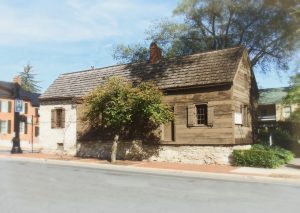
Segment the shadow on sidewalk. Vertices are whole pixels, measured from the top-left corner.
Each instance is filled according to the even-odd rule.
[[[300,165],[291,164],[287,164],[286,167],[296,169],[300,169]]]

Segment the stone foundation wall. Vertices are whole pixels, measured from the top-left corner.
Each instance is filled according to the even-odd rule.
[[[199,164],[212,164],[227,165],[231,163],[231,156],[234,149],[250,149],[250,145],[217,146],[191,146],[183,145],[185,146],[163,145],[148,145],[144,144],[140,141],[134,141],[130,142],[119,142],[118,148],[117,159],[128,160],[146,160],[162,162],[177,162]],[[82,157],[92,157],[102,159],[110,159],[111,150],[112,142],[96,141],[90,141],[88,142],[82,142],[78,143],[77,150],[77,156]]]

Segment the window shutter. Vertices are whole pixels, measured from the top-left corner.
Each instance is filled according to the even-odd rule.
[[[51,111],[51,128],[55,128],[56,126],[56,111],[57,110],[53,109]]]
[[[7,130],[8,134],[11,134],[11,120],[8,120],[7,125],[8,125]]]
[[[247,105],[244,105],[242,109],[243,109],[242,112],[242,117],[243,121],[242,119],[243,126],[248,126],[248,109]]]
[[[189,127],[192,126],[196,125],[195,124],[196,117],[195,112],[195,106],[194,104],[190,104],[189,106],[188,104],[187,115],[188,113],[187,123]]]
[[[10,101],[8,101],[8,112],[11,113],[12,109],[12,102]]]
[[[27,134],[28,132],[28,128],[27,121],[25,121],[24,124],[24,134]]]
[[[39,135],[39,127],[35,127],[35,137],[38,137]]]
[[[25,103],[25,114],[28,114],[28,103]]]
[[[62,109],[61,122],[61,128],[65,128],[65,109]]]
[[[212,106],[208,106],[208,110],[207,121],[207,125],[212,126],[213,126],[214,118],[214,107]]]

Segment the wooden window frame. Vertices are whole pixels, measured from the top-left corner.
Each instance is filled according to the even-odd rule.
[[[250,123],[249,125],[249,113],[250,115],[249,110],[249,106],[247,104],[243,104],[240,106],[242,117],[242,126],[247,127],[249,127]]]
[[[189,104],[187,110],[188,116],[187,126],[190,128],[191,127],[212,127],[214,122],[214,106],[210,105],[209,102],[197,102],[199,103]],[[205,124],[198,124],[198,116],[197,107],[202,105],[205,105],[206,107],[206,120]],[[190,113],[192,114],[189,114]]]
[[[195,104],[195,117],[196,115],[195,119],[196,123],[195,121],[195,126],[208,126],[208,105],[207,103],[203,103],[201,104]],[[202,106],[203,108],[204,106],[204,111],[203,114],[199,114],[202,112],[198,112],[202,110],[203,110]],[[202,120],[204,120],[203,124],[198,122]],[[202,116],[203,116],[205,117],[203,118],[198,118]]]
[[[61,107],[59,108],[55,108],[51,110],[51,129],[61,129],[65,128],[65,109]]]

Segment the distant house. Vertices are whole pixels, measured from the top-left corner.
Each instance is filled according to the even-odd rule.
[[[11,146],[11,141],[14,136],[14,101],[14,85],[21,82],[16,77],[14,82],[10,82],[0,81],[0,146]],[[40,94],[27,92],[21,89],[20,94],[20,99],[24,101],[22,102],[23,106],[23,110],[20,114],[25,118],[20,124],[20,136],[21,144],[28,144],[33,142],[37,142],[37,138],[39,133],[38,114],[39,106],[39,100],[38,98]]]
[[[77,154],[85,145],[84,141],[79,140],[84,133],[85,129],[80,119],[82,111],[81,99],[95,88],[105,83],[110,76],[121,76],[134,83],[142,81],[152,81],[164,92],[164,102],[174,110],[175,121],[161,127],[159,138],[160,150],[156,155],[156,160],[210,163],[228,163],[228,159],[232,151],[236,146],[253,144],[253,120],[256,108],[257,87],[254,75],[250,67],[247,51],[244,47],[239,47],[196,54],[168,59],[162,59],[160,49],[153,43],[150,49],[150,62],[127,64],[63,74],[58,77],[40,98],[41,104],[40,112],[41,118],[41,129],[40,140],[45,150],[63,149],[70,154]],[[107,143],[98,135],[94,139],[94,146],[90,144],[92,152],[99,150],[98,154],[86,154],[90,156],[102,156],[101,145]]]
[[[290,87],[284,87],[280,88],[275,88],[261,89],[259,90],[258,109],[258,120],[260,124],[265,125],[271,125],[277,122],[281,121],[285,121],[290,117],[291,113],[295,111],[297,107],[297,105],[296,104],[286,105],[283,104],[283,100],[287,95],[289,88]]]

